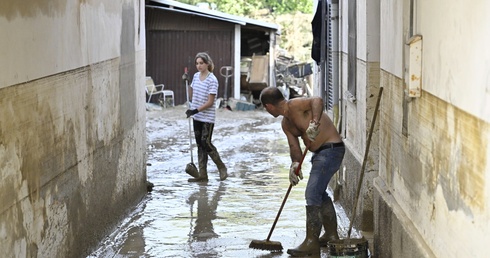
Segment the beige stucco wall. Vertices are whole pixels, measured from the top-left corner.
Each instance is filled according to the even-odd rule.
[[[347,209],[349,215],[355,203],[357,189],[360,178],[363,160],[366,149],[369,131],[378,94],[379,84],[379,17],[379,1],[357,1],[357,43],[356,86],[355,101],[349,98],[348,89],[348,0],[339,1],[341,14],[340,25],[341,66],[340,70],[342,101],[342,134],[347,148],[343,166],[338,176],[342,183],[340,203]],[[377,128],[374,129],[373,137],[371,141],[368,158],[366,164],[361,192],[354,225],[362,230],[373,231],[373,213],[372,180],[377,174],[378,157],[377,144]]]
[[[144,1],[71,1],[58,2],[44,1],[5,1],[0,4],[0,100],[0,248],[4,257],[76,257],[86,255],[112,228],[131,206],[138,202],[146,192],[145,147],[145,110],[143,89],[145,69]]]
[[[485,247],[490,241],[490,186],[490,151],[488,147],[490,138],[490,78],[488,74],[490,67],[490,51],[487,47],[490,43],[490,19],[487,13],[490,8],[490,2],[483,0],[473,1],[469,4],[463,1],[448,0],[416,1],[414,32],[423,36],[422,69],[422,97],[409,99],[405,110],[403,106],[404,92],[404,70],[405,42],[408,38],[407,29],[408,1],[381,0],[381,84],[384,88],[380,117],[379,166],[379,176],[376,180],[376,208],[378,256],[383,257],[408,257],[416,253],[421,257],[486,257],[488,252]],[[407,134],[402,133],[404,113],[407,123]]]

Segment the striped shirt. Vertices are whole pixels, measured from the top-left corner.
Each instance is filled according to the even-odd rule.
[[[206,78],[202,82],[200,79],[200,71],[194,74],[191,86],[193,90],[192,97],[192,104],[191,109],[196,109],[206,103],[208,99],[210,94],[217,96],[218,94],[218,80],[214,74],[210,72]],[[193,116],[194,119],[201,122],[215,123],[216,112],[215,103],[212,104],[214,105],[202,111],[201,111]]]

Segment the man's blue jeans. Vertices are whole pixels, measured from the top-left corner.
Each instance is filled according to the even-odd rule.
[[[338,171],[343,159],[345,151],[345,147],[341,146],[342,147],[329,148],[313,154],[311,161],[312,165],[305,193],[306,203],[307,206],[321,206],[323,201],[327,198],[330,198],[326,192],[329,182],[334,174]]]

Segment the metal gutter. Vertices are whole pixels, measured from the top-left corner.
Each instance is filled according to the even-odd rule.
[[[205,9],[171,0],[152,0],[148,2],[151,4],[146,6],[148,7],[161,8],[166,10],[173,11],[181,13],[192,14],[216,19],[230,22],[242,25],[246,25],[248,24],[271,29],[276,30],[276,34],[280,34],[280,29],[279,25],[271,23],[261,21],[239,16],[229,14],[218,11]],[[150,5],[153,3],[160,4],[158,5]]]
[[[222,17],[218,17],[202,13],[198,13],[190,11],[188,11],[177,9],[166,7],[150,5],[146,5],[147,8],[151,8],[165,10],[174,12],[179,13],[187,14],[191,15],[195,15],[197,16],[211,18],[216,20],[220,20],[233,23],[242,25],[246,25],[246,23],[235,20],[227,19]]]

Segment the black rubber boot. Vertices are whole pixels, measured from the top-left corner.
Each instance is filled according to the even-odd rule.
[[[306,237],[302,244],[297,247],[293,249],[288,249],[287,253],[294,257],[303,256],[319,256],[320,254],[319,236],[321,231],[322,223],[321,225],[320,210],[320,206],[306,206]]]
[[[199,177],[195,178],[190,178],[189,177],[188,182],[204,182],[208,181],[207,168],[208,157],[206,153],[201,149],[203,148],[198,148],[198,161],[199,173]]]
[[[213,151],[209,153],[209,155],[213,161],[217,166],[219,172],[220,178],[220,180],[224,180],[228,177],[227,170],[226,166],[225,166],[220,157],[218,152],[217,151]]]
[[[327,247],[328,241],[335,240],[339,239],[337,228],[337,218],[335,209],[332,201],[329,196],[322,204],[320,213],[321,217],[323,226],[325,231],[323,235],[320,237],[319,242],[321,247]]]

